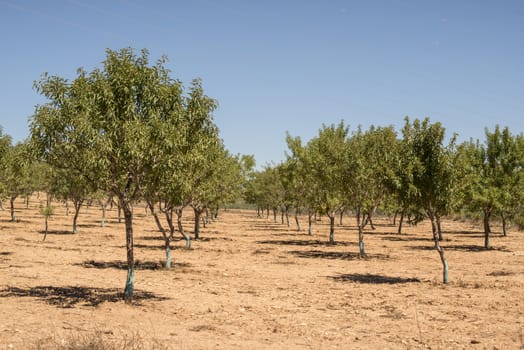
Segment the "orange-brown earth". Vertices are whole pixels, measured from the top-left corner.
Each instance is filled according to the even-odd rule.
[[[174,349],[334,349],[522,349],[524,334],[524,232],[510,231],[508,238],[501,236],[499,227],[494,226],[493,251],[482,250],[483,238],[478,225],[448,220],[443,223],[445,239],[443,243],[450,266],[450,283],[443,286],[441,263],[432,243],[429,223],[404,228],[405,234],[399,236],[388,218],[377,219],[377,229],[366,233],[367,259],[358,258],[357,234],[352,217],[345,217],[343,226],[336,227],[336,245],[327,245],[327,219],[316,223],[312,236],[264,218],[258,218],[253,211],[221,211],[217,220],[203,229],[202,240],[194,242],[190,251],[185,250],[183,241],[173,242],[175,267],[168,271],[161,267],[164,257],[163,243],[151,217],[142,207],[135,207],[135,257],[139,262],[136,277],[135,304],[129,305],[119,299],[126,277],[124,225],[116,222],[116,210],[109,211],[106,226],[100,227],[100,209],[83,207],[79,219],[80,229],[77,235],[70,234],[72,215],[66,217],[64,208],[57,204],[49,224],[50,234],[42,241],[43,217],[39,214],[37,198],[33,198],[28,209],[18,200],[16,212],[19,222],[9,223],[9,211],[0,211],[0,349],[25,349],[42,340],[51,338],[57,341],[80,335],[100,334],[109,339],[140,337],[143,341]],[[185,228],[191,229],[189,211]]]

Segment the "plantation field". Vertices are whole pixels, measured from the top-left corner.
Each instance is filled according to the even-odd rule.
[[[256,215],[253,211],[221,211],[217,220],[201,230],[202,240],[192,242],[192,250],[185,250],[183,240],[173,242],[175,267],[168,271],[163,269],[164,253],[163,242],[151,216],[141,207],[135,207],[135,257],[138,261],[134,305],[126,305],[118,295],[123,289],[126,276],[125,225],[116,221],[116,209],[109,211],[105,227],[100,226],[101,211],[97,207],[81,208],[78,235],[70,235],[72,215],[66,216],[64,208],[56,203],[55,214],[50,218],[48,239],[42,241],[43,217],[39,214],[37,198],[33,198],[28,209],[18,200],[16,214],[20,222],[9,222],[9,211],[0,211],[0,349],[48,348],[75,341],[97,341],[124,344],[129,348],[210,349],[522,349],[524,341],[524,232],[510,231],[508,237],[502,237],[500,227],[493,225],[492,250],[484,251],[480,225],[449,220],[443,221],[444,246],[450,267],[450,284],[443,286],[441,261],[433,246],[429,221],[415,226],[405,226],[403,235],[398,235],[389,218],[377,218],[375,231],[367,227],[365,240],[368,257],[360,260],[354,217],[345,217],[343,226],[336,226],[335,245],[327,245],[329,226],[326,218],[315,224],[312,236]],[[192,211],[187,209],[185,228],[191,230]]]

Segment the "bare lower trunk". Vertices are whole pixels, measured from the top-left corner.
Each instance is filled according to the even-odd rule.
[[[361,257],[367,256],[366,255],[364,241],[364,225],[361,220],[360,208],[357,208],[356,213],[356,217],[358,230],[359,248],[359,253]]]
[[[435,248],[439,254],[443,267],[443,283],[447,284],[449,282],[448,271],[448,263],[445,257],[445,253],[443,248],[441,247],[438,235],[438,230],[435,216],[431,214],[429,214],[432,226],[433,240],[434,240]]]
[[[443,239],[442,231],[441,226],[441,222],[439,214],[438,216],[434,217],[436,218],[436,222],[438,234],[439,241],[442,241]]]
[[[330,222],[330,226],[329,241],[330,244],[335,244],[334,234],[335,228],[335,213],[330,213],[332,214],[328,214]]]
[[[273,208],[274,223],[276,224],[277,222],[277,208]]]
[[[483,210],[484,216],[483,220],[484,226],[484,235],[485,233],[484,240],[484,248],[487,249],[491,249],[490,242],[490,233],[491,231],[489,223],[490,218],[491,214],[491,210],[489,209],[485,209]]]
[[[341,211],[340,209],[339,218],[339,225],[342,226],[343,226],[343,221],[344,209],[342,209]]]
[[[101,227],[104,227],[105,226],[106,216],[106,205],[108,204],[103,204],[102,207],[102,214],[101,223]]]
[[[118,211],[117,217],[118,223],[121,223],[121,215],[122,207],[120,203],[118,203],[117,208],[117,213]]]
[[[399,221],[398,234],[401,235],[402,233],[402,227],[403,223],[406,210],[404,209],[402,209]]]
[[[299,209],[297,208],[295,209],[295,213],[294,215],[297,228],[297,231],[301,231],[300,223],[298,217],[299,213]]]
[[[190,249],[191,245],[190,238],[190,236],[185,234],[183,227],[182,220],[183,208],[178,208],[176,212],[177,216],[177,224],[179,233],[183,236],[186,241],[186,249]]]
[[[397,211],[395,211],[393,218],[393,226],[396,226],[396,221],[398,213],[398,209]]]
[[[312,221],[314,214],[311,210],[308,213],[308,235],[312,235]]]
[[[200,221],[201,213],[202,213],[199,209],[195,208],[194,209],[194,239],[197,240],[200,238]]]
[[[124,293],[124,299],[127,303],[131,303],[133,298],[134,282],[135,273],[134,264],[133,237],[133,217],[131,207],[129,203],[125,202],[121,198],[121,206],[123,210],[124,214],[126,235],[126,241],[127,259],[128,269]]]
[[[14,211],[14,202],[16,198],[16,196],[10,196],[10,208],[11,222],[15,222],[16,220],[15,214]]]
[[[503,236],[506,237],[507,237],[507,224],[506,217],[502,212],[501,216],[502,224]]]
[[[75,201],[74,203],[74,207],[75,211],[73,219],[73,234],[77,234],[78,233],[77,222],[78,217],[80,208],[81,208],[82,204],[83,201],[81,200],[79,201]]]
[[[166,211],[166,218],[170,227],[170,235],[168,235],[159,218],[154,206],[153,202],[147,202],[151,213],[159,230],[162,234],[164,241],[165,250],[166,256],[165,268],[170,269],[172,265],[171,249],[170,244],[171,240],[173,236],[173,230],[171,227],[172,226],[169,222],[169,211]]]

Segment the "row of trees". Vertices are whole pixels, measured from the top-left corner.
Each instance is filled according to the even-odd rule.
[[[282,212],[283,223],[290,209],[294,209],[295,215],[302,210],[308,213],[310,235],[312,217],[318,213],[327,215],[330,222],[329,242],[334,243],[335,218],[349,210],[354,214],[358,231],[359,251],[362,256],[366,255],[364,240],[365,225],[372,224],[373,214],[379,209],[384,213],[400,213],[399,234],[404,217],[409,216],[413,224],[427,218],[431,221],[434,243],[442,261],[444,282],[448,283],[448,266],[443,249],[440,244],[442,234],[440,218],[453,213],[482,212],[484,220],[485,248],[489,249],[490,220],[493,214],[501,216],[505,235],[507,221],[524,216],[524,138],[522,134],[512,135],[507,128],[501,129],[497,126],[493,132],[487,130],[485,143],[473,140],[457,145],[455,134],[446,143],[445,128],[439,123],[431,123],[429,119],[411,121],[407,117],[400,138],[393,127],[371,127],[366,130],[359,128],[352,132],[343,122],[337,125],[323,126],[315,137],[305,144],[300,138],[287,135],[288,154],[285,161],[277,165],[268,166],[255,174],[247,186],[246,201],[257,205],[260,210],[273,210],[275,222],[278,209]],[[300,225],[296,217],[298,230]]]
[[[45,73],[35,84],[35,89],[49,101],[37,107],[30,124],[31,137],[26,143],[12,146],[8,137],[3,136],[1,145],[14,155],[0,159],[5,174],[10,176],[0,178],[4,194],[15,188],[9,181],[10,177],[24,178],[13,172],[13,164],[27,164],[27,170],[38,164],[45,164],[39,177],[45,178],[45,190],[60,199],[73,203],[75,211],[73,231],[77,231],[76,220],[81,204],[88,199],[100,199],[103,209],[113,198],[124,215],[128,270],[124,294],[125,301],[132,301],[135,274],[133,244],[133,206],[138,200],[146,203],[165,241],[166,267],[171,266],[171,251],[170,244],[177,230],[183,235],[189,248],[190,241],[181,224],[182,211],[191,206],[195,214],[195,238],[199,237],[200,217],[205,211],[235,200],[240,195],[245,174],[255,165],[252,157],[231,155],[225,148],[211,116],[218,103],[205,94],[200,80],[194,80],[186,91],[180,81],[171,78],[164,56],[154,64],[150,64],[147,49],[137,55],[130,47],[117,51],[107,50],[107,57],[102,66],[89,73],[82,69],[77,70],[77,77],[71,81]],[[23,163],[15,159],[17,148],[23,149],[25,154]],[[178,225],[173,222],[177,217]]]

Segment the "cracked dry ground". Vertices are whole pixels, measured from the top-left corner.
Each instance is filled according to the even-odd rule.
[[[0,349],[24,349],[44,338],[65,339],[73,335],[103,334],[106,338],[120,339],[133,336],[170,349],[465,349],[520,349],[523,345],[524,232],[510,231],[508,238],[501,236],[499,227],[495,226],[492,241],[493,251],[482,250],[483,238],[479,227],[469,223],[447,220],[443,222],[444,246],[450,266],[450,285],[441,284],[441,265],[438,254],[433,250],[429,223],[404,228],[405,234],[398,235],[389,218],[378,218],[376,230],[368,229],[365,239],[368,257],[361,260],[358,255],[357,234],[352,217],[345,217],[343,226],[336,227],[336,245],[329,245],[327,219],[315,224],[312,236],[256,215],[253,211],[221,211],[218,220],[203,229],[201,240],[193,242],[191,251],[185,250],[183,241],[173,242],[175,265],[169,272],[161,268],[164,255],[163,242],[155,228],[153,220],[140,206],[135,208],[135,256],[137,261],[135,305],[127,305],[117,296],[123,289],[126,274],[124,226],[117,223],[115,210],[109,212],[106,227],[99,226],[100,211],[96,207],[82,208],[79,220],[80,227],[78,235],[69,234],[71,220],[58,205],[50,223],[50,234],[42,241],[43,218],[38,214],[38,204],[35,198],[29,208],[16,210],[21,222],[8,223],[8,212],[0,212]],[[185,228],[191,227],[189,209]]]

